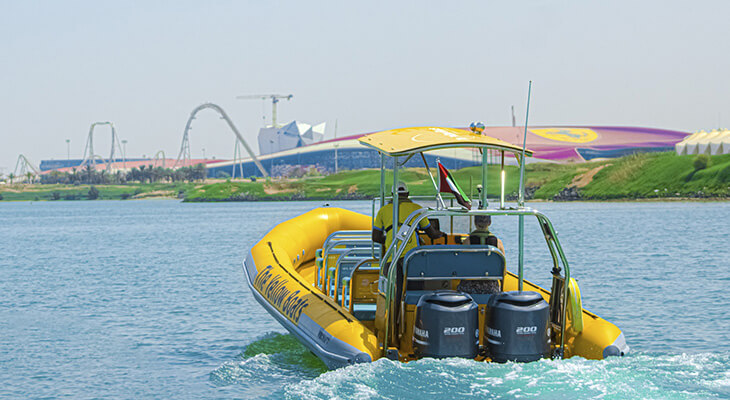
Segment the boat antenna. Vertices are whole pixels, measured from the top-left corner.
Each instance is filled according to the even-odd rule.
[[[527,106],[526,111],[524,131],[523,141],[523,145],[520,160],[520,172],[519,195],[519,206],[522,207],[524,206],[524,191],[525,193],[524,181],[526,157],[526,142],[527,132],[529,113],[529,109],[531,93],[531,89],[532,81],[529,81],[528,89]]]

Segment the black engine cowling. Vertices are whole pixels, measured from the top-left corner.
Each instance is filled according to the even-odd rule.
[[[539,293],[528,291],[513,291],[495,294],[488,303],[487,327],[486,332],[489,351],[493,361],[500,362],[512,361],[525,362],[534,361],[548,356],[550,352],[549,333],[549,306]]]
[[[416,315],[413,338],[413,345],[415,353],[418,357],[431,357],[435,358],[456,357],[475,358],[478,352],[478,306],[468,294],[450,290],[446,290],[422,295],[417,304]]]

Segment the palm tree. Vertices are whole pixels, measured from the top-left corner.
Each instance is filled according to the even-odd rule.
[[[13,178],[14,180],[15,176],[13,173],[10,173],[8,176],[9,179],[11,184],[13,183]]]
[[[28,183],[32,184],[33,182],[33,178],[34,176],[32,172],[27,172],[26,175],[26,177],[28,181]]]

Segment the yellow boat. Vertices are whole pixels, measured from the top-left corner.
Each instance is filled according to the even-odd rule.
[[[331,206],[318,208],[277,225],[252,247],[243,264],[244,274],[255,298],[276,319],[330,368],[377,360],[382,357],[406,362],[424,357],[466,357],[481,361],[531,361],[546,357],[561,358],[576,356],[593,359],[624,355],[630,350],[622,333],[615,325],[582,308],[579,290],[552,224],[545,215],[524,205],[524,161],[531,151],[500,140],[463,130],[437,127],[417,127],[378,132],[359,139],[363,145],[377,149],[381,155],[381,193],[373,204],[383,206],[390,198],[393,203],[394,239],[387,249],[372,241],[373,217]],[[486,149],[501,155],[501,194],[497,206],[489,208],[485,190],[481,191],[478,208],[446,206],[450,199],[442,196],[423,154],[452,147],[472,147],[482,151],[482,187],[487,188]],[[432,240],[418,229],[420,220],[452,221],[486,215],[514,216],[519,224],[519,261],[515,272],[507,272],[505,258],[498,248],[488,245],[461,245],[468,232],[448,232],[445,239]],[[436,206],[418,210],[404,218],[398,215],[398,196],[395,189],[386,197],[386,160],[392,159],[393,188],[397,187],[400,163],[415,155],[422,157],[434,185]],[[524,217],[534,217],[542,230],[551,258],[552,287],[550,291],[533,284],[523,278]],[[513,153],[521,165],[519,201],[509,208],[504,201],[504,153]],[[500,289],[490,293],[459,291],[461,281],[490,282]],[[400,267],[403,272],[402,295],[397,295],[396,271]],[[408,250],[406,245],[412,236],[418,236],[419,245]],[[389,268],[389,259],[399,260],[396,268]]]

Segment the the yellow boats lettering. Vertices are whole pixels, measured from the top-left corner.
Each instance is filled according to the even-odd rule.
[[[267,298],[270,302],[290,319],[297,324],[302,311],[310,304],[306,299],[299,297],[300,290],[290,292],[286,285],[289,281],[278,276],[271,273],[273,267],[269,265],[257,275],[254,281],[254,287]]]

